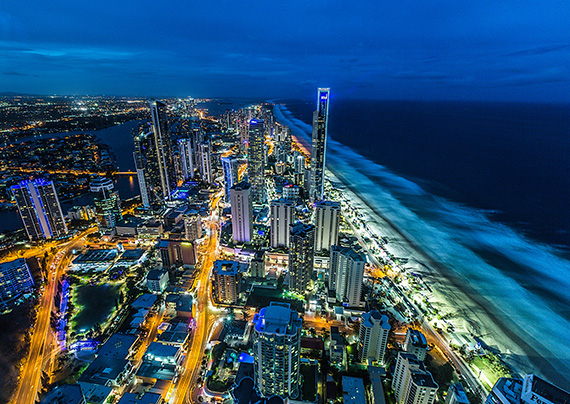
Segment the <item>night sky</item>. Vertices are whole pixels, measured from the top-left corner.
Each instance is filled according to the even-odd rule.
[[[570,102],[570,2],[566,0],[386,1],[217,1],[213,0],[111,1],[39,1],[3,0],[0,4],[0,91],[39,94],[92,94],[158,96],[237,96],[274,98],[313,97],[316,86],[331,86],[336,96],[346,98],[480,100]]]

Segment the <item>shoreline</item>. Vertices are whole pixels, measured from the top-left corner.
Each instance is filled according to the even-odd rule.
[[[445,315],[452,318],[454,325],[461,323],[461,327],[456,327],[456,333],[462,333],[472,341],[471,333],[483,339],[487,345],[499,351],[499,355],[508,366],[517,374],[536,373],[562,387],[570,383],[568,364],[561,360],[545,345],[529,334],[495,303],[488,299],[494,298],[484,296],[476,290],[466,277],[449,268],[447,264],[440,262],[377,209],[366,202],[365,191],[353,185],[331,161],[332,157],[327,160],[327,169],[338,182],[336,188],[342,190],[356,209],[366,217],[368,226],[378,236],[388,236],[390,241],[384,248],[396,256],[409,258],[409,262],[404,266],[413,266],[413,271],[421,273],[427,283],[433,289],[430,301]],[[310,150],[309,141],[305,138],[292,134],[294,141],[301,144],[305,150]],[[303,136],[308,137],[304,130],[296,126]],[[446,337],[448,345],[454,341]],[[283,123],[295,126],[294,122]],[[284,121],[289,119],[283,115]]]

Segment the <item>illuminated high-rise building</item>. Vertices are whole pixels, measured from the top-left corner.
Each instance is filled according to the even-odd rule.
[[[430,372],[425,369],[423,362],[419,361],[415,355],[399,351],[392,381],[392,387],[394,391],[395,401],[398,404],[434,404],[437,391],[439,386],[435,382]]]
[[[171,138],[168,130],[167,113],[166,114],[167,107],[164,103],[155,100],[150,102],[151,115],[152,119],[152,128],[154,139],[154,145],[156,152],[158,174],[160,181],[160,185],[162,192],[162,198],[170,201],[172,192],[176,186],[176,181],[172,153]]]
[[[297,223],[290,226],[289,266],[288,270],[289,274],[289,289],[301,295],[305,295],[308,286],[313,274],[314,248],[315,226],[309,224]]]
[[[91,182],[90,187],[91,192],[94,194],[94,202],[96,213],[97,221],[100,227],[106,229],[113,229],[122,218],[122,212],[120,206],[120,199],[117,191],[115,191],[113,181],[107,178],[100,177]]]
[[[297,312],[290,309],[290,304],[272,302],[269,307],[262,308],[259,313],[254,316],[253,322],[254,384],[257,391],[262,397],[278,396],[282,398],[298,399],[300,395],[301,380],[300,367],[300,350],[302,321]]]
[[[222,167],[223,171],[224,185],[225,194],[224,199],[227,203],[230,198],[230,190],[234,185],[238,183],[238,159],[234,156],[229,156],[225,157],[221,157]]]
[[[152,120],[151,129],[145,128],[138,129],[134,135],[134,157],[142,203],[145,208],[163,207],[165,200],[170,200],[172,192],[176,186],[176,175],[172,153],[171,139],[168,129],[166,110],[166,105],[158,101],[151,101],[150,105]]]
[[[334,291],[336,295],[337,300],[349,307],[358,307],[360,303],[362,286],[366,261],[365,255],[361,252],[358,252],[351,248],[347,247],[341,247],[336,245],[331,247],[330,258],[329,285],[329,290]]]
[[[220,260],[216,260],[214,263],[213,274],[216,284],[216,297],[219,302],[227,304],[236,304],[238,301],[239,295],[241,291],[241,286],[242,272],[244,264],[240,264],[238,261]]]
[[[327,132],[330,88],[318,88],[317,109],[313,114],[312,131],[311,165],[310,196],[313,201],[319,201],[323,199],[324,189],[324,178],[326,159]]]
[[[134,133],[134,158],[142,204],[144,208],[150,208],[157,198],[155,194],[156,185],[161,183],[159,177],[154,175],[158,173],[158,169],[155,169],[158,163],[156,156],[155,158],[156,151],[153,140],[152,132],[139,131]]]
[[[265,163],[265,141],[264,122],[263,120],[251,119],[249,122],[249,130],[248,135],[249,139],[248,158],[248,164],[247,168],[248,172],[248,181],[250,182],[252,189],[252,197],[254,203],[263,204],[266,200],[266,194],[264,177]]]
[[[183,180],[194,178],[194,174],[195,166],[194,164],[195,160],[194,153],[194,149],[192,143],[192,137],[188,138],[180,139],[178,141],[178,148],[179,154],[181,175]]]
[[[388,321],[388,317],[375,310],[373,310],[368,313],[363,313],[360,325],[358,355],[360,361],[365,362],[370,358],[374,358],[374,360],[383,362],[385,354],[389,334],[391,327]]]
[[[230,196],[233,240],[236,242],[250,242],[253,236],[253,214],[251,190],[251,186],[246,181],[233,186],[230,190]]]
[[[42,179],[20,181],[18,185],[11,186],[11,190],[16,201],[23,224],[30,240],[36,240],[58,238],[65,236],[68,231],[53,182]]]
[[[319,252],[325,250],[329,251],[332,245],[338,244],[338,236],[340,221],[341,206],[340,202],[332,201],[322,201],[317,203],[316,204],[316,214],[315,225],[316,229],[315,246],[315,250]]]
[[[12,261],[6,262],[0,264],[0,305],[3,305],[21,295],[24,293],[28,293],[33,291],[34,281],[30,270],[25,260],[21,258]]]
[[[209,141],[205,141],[200,144],[200,173],[202,180],[208,184],[213,184],[214,182],[211,154],[211,146]]]
[[[295,204],[294,200],[282,199],[271,201],[270,205],[271,209],[270,231],[271,233],[271,248],[285,247],[288,248],[290,243],[289,238],[290,225],[294,223],[295,217]]]

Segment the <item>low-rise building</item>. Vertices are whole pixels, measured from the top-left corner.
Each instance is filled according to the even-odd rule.
[[[118,402],[117,404],[162,404],[162,398],[160,394],[150,393],[144,393],[141,397],[137,394],[133,393],[125,393]]]
[[[162,293],[167,288],[169,281],[169,276],[168,271],[164,270],[155,269],[150,271],[147,275],[147,286],[149,290],[153,293]]]
[[[118,255],[118,251],[115,249],[91,249],[80,255],[73,260],[69,271],[78,272],[103,272],[109,269],[114,263]]]
[[[363,379],[359,378],[351,377],[347,376],[343,376],[342,379],[343,392],[343,396],[344,404],[361,404],[366,403],[366,396]]]
[[[40,404],[85,404],[86,402],[85,398],[82,392],[81,387],[77,384],[71,385],[68,384],[64,385],[58,386],[48,393],[41,399]]]

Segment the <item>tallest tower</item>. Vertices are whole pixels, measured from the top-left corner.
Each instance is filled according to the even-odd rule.
[[[170,136],[168,131],[167,116],[166,110],[167,106],[163,103],[159,101],[151,101],[150,105],[152,120],[152,126],[154,137],[154,144],[156,148],[156,154],[158,166],[158,172],[160,180],[160,187],[162,191],[162,198],[170,200],[171,196],[171,192],[176,186],[176,181],[174,175],[174,171]]]
[[[310,192],[310,196],[313,201],[319,201],[323,199],[324,187],[324,174],[326,158],[326,149],[327,133],[328,117],[330,88],[318,88],[317,109],[313,114],[312,131],[311,171]]]

